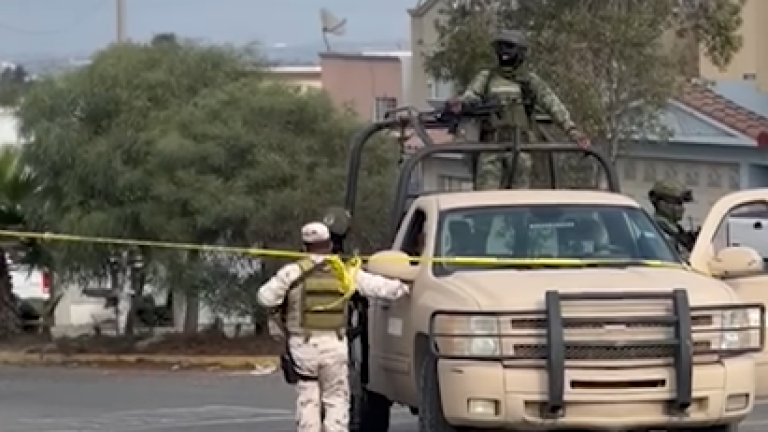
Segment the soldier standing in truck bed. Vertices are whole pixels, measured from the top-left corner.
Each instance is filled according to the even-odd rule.
[[[494,142],[511,141],[508,131],[516,129],[524,142],[536,142],[535,129],[534,108],[538,107],[551,116],[552,120],[566,132],[569,138],[583,147],[590,147],[590,141],[576,126],[572,120],[569,111],[545,81],[528,69],[527,62],[528,43],[524,34],[520,31],[502,30],[493,39],[493,47],[497,61],[496,68],[483,70],[479,72],[461,97],[449,103],[451,111],[458,113],[465,109],[470,111],[473,106],[492,100],[500,104],[501,113],[491,135],[478,131],[465,138],[469,141]],[[475,190],[499,189],[502,176],[503,156],[496,154],[483,154],[477,158],[475,169],[476,173]],[[524,154],[519,158],[522,184],[528,186],[530,179],[531,160],[530,155]]]

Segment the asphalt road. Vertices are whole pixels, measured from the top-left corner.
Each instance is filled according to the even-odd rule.
[[[293,421],[293,392],[276,375],[264,376],[205,373],[104,371],[83,369],[44,369],[0,367],[0,432],[287,432],[296,430]],[[763,432],[768,426],[768,402],[757,407],[755,415],[744,425],[743,432]],[[399,409],[393,416],[393,432],[413,432],[417,430],[413,416]]]

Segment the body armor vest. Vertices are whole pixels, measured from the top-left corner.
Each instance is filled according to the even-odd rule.
[[[502,104],[502,109],[499,116],[492,116],[492,125],[496,130],[517,128],[522,131],[530,130],[529,120],[525,110],[522,87],[520,83],[497,74],[493,74],[489,80],[488,89],[488,96],[498,100]]]
[[[296,334],[304,334],[316,331],[332,331],[341,333],[347,327],[347,303],[342,292],[340,283],[335,274],[325,265],[321,266],[313,271],[297,286],[289,292],[289,302],[291,306],[287,310],[286,325],[288,332]],[[309,272],[315,265],[314,261],[308,259],[297,262],[303,273]]]

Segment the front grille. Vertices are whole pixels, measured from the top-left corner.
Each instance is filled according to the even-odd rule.
[[[513,318],[509,320],[510,330],[542,330],[546,329],[546,318],[542,317],[530,317],[528,318]],[[563,328],[576,330],[583,329],[603,329],[605,325],[599,322],[566,322]],[[628,329],[637,328],[672,328],[672,325],[661,323],[651,323],[633,322],[629,319],[621,324]],[[696,315],[691,317],[691,322],[693,327],[703,327],[713,325],[714,320],[712,315]]]
[[[624,343],[611,346],[601,346],[577,344],[570,344],[566,342],[565,349],[565,360],[642,360],[672,358],[675,353],[674,345],[652,344],[640,344]],[[514,357],[529,359],[544,360],[548,355],[548,349],[546,344],[514,344]],[[711,343],[707,341],[694,342],[694,354],[710,351]]]

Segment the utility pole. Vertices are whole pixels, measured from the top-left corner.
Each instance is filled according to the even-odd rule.
[[[126,0],[116,0],[116,42],[119,44],[127,42],[127,11]]]

